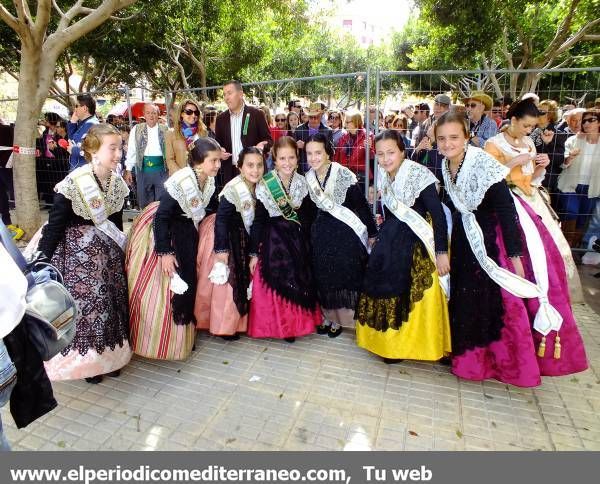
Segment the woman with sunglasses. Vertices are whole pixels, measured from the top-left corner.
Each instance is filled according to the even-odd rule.
[[[287,117],[286,117],[285,113],[277,113],[274,118],[275,122],[275,126],[270,126],[270,131],[274,143],[280,138],[287,135],[289,130]]]
[[[332,131],[332,135],[333,147],[337,146],[338,143],[342,136],[346,134],[346,130],[343,128],[345,121],[345,117],[342,111],[336,110],[330,110],[328,118],[328,125]]]
[[[568,280],[572,301],[582,301],[582,295],[581,284],[568,242],[560,229],[556,215],[550,206],[550,198],[547,193],[542,187],[542,182],[545,178],[546,168],[550,162],[548,154],[544,153],[538,154],[532,140],[529,136],[537,123],[539,110],[530,98],[518,102],[511,107],[507,114],[510,124],[504,131],[489,139],[486,143],[484,149],[501,163],[509,168],[510,172],[507,178],[511,190],[519,200],[531,207],[542,220],[543,226],[550,235],[549,244],[553,241],[560,251]]]
[[[559,199],[559,210],[561,215],[563,232],[572,247],[578,247],[581,243],[586,224],[590,215],[594,212],[594,208],[600,195],[600,110],[590,109],[582,115],[581,133],[570,137],[565,143],[565,159],[558,179]]]
[[[197,102],[191,99],[185,99],[179,106],[176,114],[174,117],[174,125],[173,129],[168,131],[165,137],[167,167],[169,176],[173,175],[177,171],[187,166],[188,156],[188,148],[193,141],[199,137],[207,137],[208,133],[207,129],[201,118],[201,111]]]

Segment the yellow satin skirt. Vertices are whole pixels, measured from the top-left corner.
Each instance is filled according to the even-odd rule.
[[[410,294],[406,296],[408,300],[403,302],[401,297],[376,298],[363,293],[360,297],[357,312],[356,336],[357,345],[384,358],[436,361],[451,353],[451,337],[447,302],[439,283],[436,267],[423,250],[417,249],[414,252],[411,273],[412,284]],[[407,320],[403,321],[400,315],[402,311],[398,306],[404,304],[405,310],[409,310]],[[422,286],[424,282],[429,283],[427,287]]]

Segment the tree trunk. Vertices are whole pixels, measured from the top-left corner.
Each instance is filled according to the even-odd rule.
[[[44,100],[39,98],[40,86],[40,71],[42,52],[41,46],[32,45],[26,47],[22,45],[18,94],[18,101],[14,137],[14,145],[23,148],[35,148],[36,143],[38,115],[41,111]],[[25,231],[25,237],[30,238],[41,225],[41,221],[36,181],[36,171],[35,154],[14,154],[14,186],[17,224]],[[49,83],[45,90],[46,93],[49,87]]]

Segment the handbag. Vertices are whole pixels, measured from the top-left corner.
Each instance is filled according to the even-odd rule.
[[[67,347],[72,341],[75,335],[76,327],[75,323],[78,315],[78,306],[68,290],[64,287],[62,275],[58,269],[50,264],[43,262],[28,263],[11,239],[7,239],[8,232],[2,223],[0,226],[0,240],[4,245],[28,280],[28,290],[26,296],[26,309],[23,321],[26,325],[29,338],[36,348],[43,360],[48,361]]]

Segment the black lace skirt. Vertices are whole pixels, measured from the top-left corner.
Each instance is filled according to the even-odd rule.
[[[326,212],[320,211],[311,229],[312,255],[312,262],[319,302],[323,309],[335,309],[346,308],[355,309],[361,287],[367,260],[367,253],[365,247],[351,228]]]
[[[471,249],[465,233],[460,214],[456,212],[453,218],[453,228],[451,244],[451,297],[449,303],[450,320],[453,355],[460,355],[476,347],[484,347],[495,341],[500,340],[505,310],[502,299],[500,287],[494,282],[480,266]],[[498,224],[496,217],[487,213],[476,217],[484,233],[484,240],[488,256],[497,262],[499,252],[496,240],[496,228]]]

